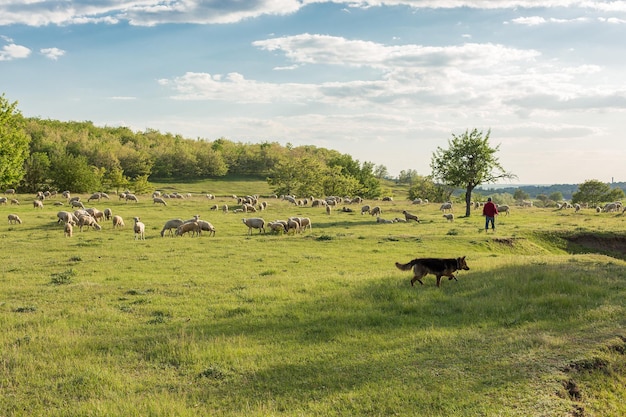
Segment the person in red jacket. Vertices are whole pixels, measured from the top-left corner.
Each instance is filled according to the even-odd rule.
[[[487,201],[483,207],[483,214],[486,219],[485,226],[485,230],[488,231],[490,223],[494,232],[495,230],[495,216],[499,214],[496,205],[492,201],[490,196]]]

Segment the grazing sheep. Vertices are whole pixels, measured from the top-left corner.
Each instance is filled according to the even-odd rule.
[[[214,211],[218,210],[219,206],[216,204],[212,206],[211,205],[210,210]]]
[[[405,210],[401,211],[404,215],[407,222],[411,220],[413,220],[419,223],[420,223],[419,217],[413,214],[412,214]]]
[[[83,215],[78,218],[78,226],[79,226],[81,233],[83,230],[83,226],[90,226],[94,228],[96,230],[101,230],[101,226],[96,222],[95,218],[92,217],[87,215]]]
[[[59,211],[57,214],[57,224],[59,224],[62,222],[67,223],[71,223],[75,224],[78,223],[78,217],[73,213],[66,211]]]
[[[67,237],[72,237],[73,235],[73,228],[72,223],[68,223],[70,222],[64,224],[64,236]]]
[[[22,224],[22,220],[20,218],[17,214],[9,214],[8,216],[8,220],[9,224]]]
[[[4,192],[7,194],[15,194],[16,190],[15,192],[15,189],[8,189]]]
[[[369,215],[371,208],[369,205],[366,205],[361,208],[361,214],[363,215],[364,213],[368,213]]]
[[[574,203],[575,212],[579,212],[581,209],[581,205],[577,203],[575,205]]]
[[[11,199],[11,201],[10,201],[12,205],[20,205],[19,200],[15,199]]]
[[[510,206],[506,205],[498,205],[497,207],[499,214],[506,213],[506,215],[509,215],[510,213]]]
[[[452,203],[450,202],[446,202],[448,203],[443,203],[440,207],[441,212],[452,211]]]
[[[163,227],[163,228],[160,233],[160,234],[163,238],[166,230],[167,230],[169,235],[172,236],[174,232],[172,232],[173,228],[174,230],[176,229],[180,226],[185,223],[182,219],[172,219],[167,221]]]
[[[254,228],[259,230],[259,233],[263,232],[264,234],[265,232],[265,220],[261,218],[243,218],[242,221],[248,228],[248,235],[251,235],[251,230]]]
[[[228,205],[226,204],[225,203],[222,207],[222,210],[224,214],[228,213],[229,209]]]
[[[8,201],[8,198],[6,197],[0,197],[0,204],[2,204],[6,205],[7,201]]]
[[[139,217],[134,217],[134,234],[135,240],[139,239],[141,240],[145,240],[145,223],[141,222]]]
[[[207,231],[209,232],[209,236],[215,236],[216,230],[214,226],[209,222],[204,220],[198,220],[197,222],[200,227],[201,232],[202,231]]]
[[[378,206],[374,206],[376,207],[371,208],[370,213],[370,215],[375,216],[380,216],[382,213],[382,211],[380,207]]]
[[[445,218],[449,221],[453,221],[454,219],[454,214],[450,213],[444,213],[443,216]]]
[[[138,202],[138,200],[137,196],[131,193],[126,193],[125,196],[125,200],[126,202],[131,201]]]
[[[287,231],[286,227],[285,222],[281,221],[276,221],[272,222],[268,222],[267,225],[270,229],[272,233],[286,233]]]
[[[195,221],[191,222],[186,222],[181,225],[177,228],[175,232],[176,236],[182,236],[186,233],[191,232],[191,237],[202,234],[201,233],[201,228],[198,222]]]
[[[326,213],[327,215],[331,215],[332,209],[330,205],[326,205]]]
[[[44,209],[43,208],[44,206],[42,201],[40,200],[33,200],[33,207],[37,209],[38,208]]]
[[[161,204],[165,206],[167,206],[167,204],[163,198],[159,197],[153,197],[153,203],[156,204]]]
[[[302,231],[306,230],[307,228],[311,230],[312,228],[312,223],[309,217],[301,217],[297,218],[299,219],[301,230]]]
[[[105,208],[104,211],[103,210],[105,220],[111,220],[112,214],[112,210],[109,208]]]
[[[102,196],[103,195],[99,192],[95,192],[97,193],[93,193],[88,199],[87,202],[90,202],[92,200],[97,200],[99,202],[101,200]]]
[[[407,218],[401,218],[397,217],[393,219],[393,222],[397,223],[398,222],[402,222],[406,223],[409,222],[405,219]]]
[[[113,228],[122,228],[126,226],[122,217],[118,215],[116,215],[112,217],[112,220]]]
[[[287,233],[289,233],[292,229],[294,232],[294,234],[300,232],[300,223],[298,218],[294,218],[292,217],[287,219]]]
[[[85,209],[85,207],[83,203],[81,201],[77,200],[71,200],[70,202],[70,206],[73,207],[78,207],[82,209]]]
[[[104,218],[104,213],[96,208],[89,208],[85,210],[98,222]]]

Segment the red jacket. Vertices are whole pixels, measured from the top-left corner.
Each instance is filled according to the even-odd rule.
[[[495,205],[491,200],[484,205],[483,210],[483,215],[489,217],[495,217],[498,213],[497,207]]]

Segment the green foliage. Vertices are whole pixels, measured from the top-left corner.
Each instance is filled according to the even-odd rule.
[[[612,198],[610,185],[597,180],[588,180],[578,186],[578,190],[572,196],[572,203],[586,203],[595,206],[602,202],[615,201],[617,199]]]
[[[430,176],[421,176],[417,175],[412,178],[412,184],[408,191],[408,198],[412,200],[419,198],[423,199],[427,199],[431,202],[442,202],[449,201],[453,191],[453,189],[444,185],[435,183]]]
[[[513,196],[513,198],[517,201],[521,201],[530,199],[530,195],[527,192],[520,188],[517,188],[514,193]]]
[[[29,139],[24,130],[24,120],[21,114],[17,108],[17,102],[10,103],[3,93],[0,97],[0,186],[17,185],[23,177],[25,173],[24,163],[28,156],[29,148]]]
[[[467,130],[461,135],[452,134],[452,139],[448,141],[448,149],[439,148],[433,153],[431,161],[432,176],[435,180],[439,180],[450,187],[461,187],[465,189],[466,203],[466,216],[469,217],[471,213],[471,194],[475,187],[481,184],[495,182],[501,179],[510,179],[516,177],[512,174],[504,171],[495,155],[499,149],[499,145],[492,148],[489,143],[490,131],[483,137],[483,133],[475,129],[470,132]]]
[[[35,152],[30,155],[25,162],[24,166],[25,168],[25,174],[21,183],[24,190],[30,192],[35,192],[49,189],[49,178],[50,161],[48,155],[42,152]]]
[[[58,190],[69,190],[80,193],[84,193],[101,189],[101,185],[98,177],[95,173],[93,167],[89,166],[87,158],[82,155],[75,156],[71,154],[65,155],[56,155],[52,157],[50,168],[50,176],[52,184]]]

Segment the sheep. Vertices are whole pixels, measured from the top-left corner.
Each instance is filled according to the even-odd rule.
[[[394,223],[394,221],[393,220],[389,220],[381,218],[382,217],[377,217],[376,220],[377,223]]]
[[[211,206],[210,209],[212,211],[217,211],[219,207],[216,203],[215,205]]]
[[[153,197],[153,203],[156,204],[161,204],[165,206],[167,206],[167,204],[163,198],[159,197]]]
[[[248,228],[248,235],[251,235],[252,231],[251,233],[252,228],[254,228],[259,229],[259,233],[263,232],[264,234],[265,232],[265,225],[266,223],[264,219],[260,218],[243,218],[242,221]]]
[[[374,206],[370,211],[370,215],[375,216],[380,216],[382,213],[382,211],[380,207],[378,206]]]
[[[122,228],[126,226],[122,217],[118,215],[114,215],[112,218],[113,229],[114,228]]]
[[[62,222],[67,223],[71,223],[75,224],[78,223],[78,217],[73,213],[66,211],[59,211],[57,214],[57,224],[59,224]]]
[[[332,209],[330,205],[326,205],[326,213],[327,215],[331,215]]]
[[[10,201],[12,206],[13,205],[20,205],[19,200],[14,198],[15,199],[11,199]]]
[[[307,228],[311,230],[312,228],[312,223],[309,217],[301,217],[297,218],[299,219],[301,230],[302,231],[306,230]]]
[[[72,223],[67,222],[64,226],[64,236],[67,237],[72,237],[73,235],[73,228]]]
[[[574,203],[575,212],[579,212],[581,209],[581,205],[577,203],[575,205]]]
[[[198,220],[197,222],[200,227],[201,232],[202,231],[207,231],[209,232],[209,236],[215,236],[216,230],[214,226],[209,222],[204,220]]]
[[[99,202],[101,200],[102,196],[102,194],[98,192],[95,193],[94,193],[88,198],[87,202],[90,202],[92,200],[97,200]]]
[[[365,214],[363,213],[368,213],[369,215],[371,208],[369,205],[364,205],[361,209],[361,215]]]
[[[105,220],[111,220],[112,214],[112,210],[109,208],[105,208],[103,212]]]
[[[444,203],[440,206],[440,210],[443,212],[446,212],[447,210],[452,211],[452,203],[450,202],[446,202],[448,203]]]
[[[411,220],[413,220],[419,223],[420,223],[419,217],[413,214],[412,214],[405,210],[401,211],[404,215],[407,222]]]
[[[397,217],[393,219],[393,222],[398,223],[396,222],[401,222],[405,223],[409,222],[405,219],[407,218],[401,218]]]
[[[224,214],[228,213],[229,209],[228,205],[226,204],[225,203],[222,207],[222,211]]]
[[[617,210],[618,209],[618,205],[615,203],[607,203],[602,210],[604,212],[613,212]]]
[[[35,209],[39,208],[43,209],[44,206],[42,201],[40,200],[33,200],[33,206]]]
[[[22,220],[20,218],[17,214],[9,214],[8,216],[8,220],[9,224],[22,224]]]
[[[83,226],[90,226],[94,228],[96,230],[101,230],[101,226],[96,222],[95,218],[92,217],[87,215],[84,215],[78,218],[78,226],[79,226],[81,233],[83,230]]]
[[[178,218],[179,219],[172,219],[167,221],[164,225],[160,233],[161,237],[164,237],[165,233],[165,231],[168,231],[168,233],[171,237],[173,234],[172,229],[176,229],[184,223],[185,223],[183,220]]]
[[[98,222],[104,218],[104,213],[96,208],[89,208],[85,210]]]
[[[443,216],[445,218],[449,221],[453,221],[454,219],[454,214],[450,213],[444,213]]]
[[[80,207],[81,209],[85,209],[85,207],[83,203],[81,201],[77,200],[71,200],[70,202],[70,206],[73,207]]]
[[[145,240],[145,225],[144,223],[140,221],[140,217],[134,217],[134,236],[135,240]]]
[[[294,234],[300,232],[300,223],[298,218],[294,218],[292,217],[287,219],[287,233],[292,230],[294,231]]]
[[[2,204],[6,205],[7,201],[8,201],[8,198],[6,197],[0,197],[0,204]]]
[[[14,194],[16,193],[15,189],[8,189],[4,192],[7,194]]]
[[[191,232],[192,237],[196,235],[200,235],[201,233],[201,228],[198,222],[194,221],[192,222],[187,222],[177,227],[176,232],[175,231],[176,236],[182,236],[186,233]]]
[[[125,196],[125,200],[126,202],[130,201],[134,201],[134,202],[138,203],[138,199],[137,196],[131,193],[126,193]]]
[[[510,211],[510,207],[507,205],[498,205],[497,207],[499,214],[506,213],[506,215],[509,215]]]

